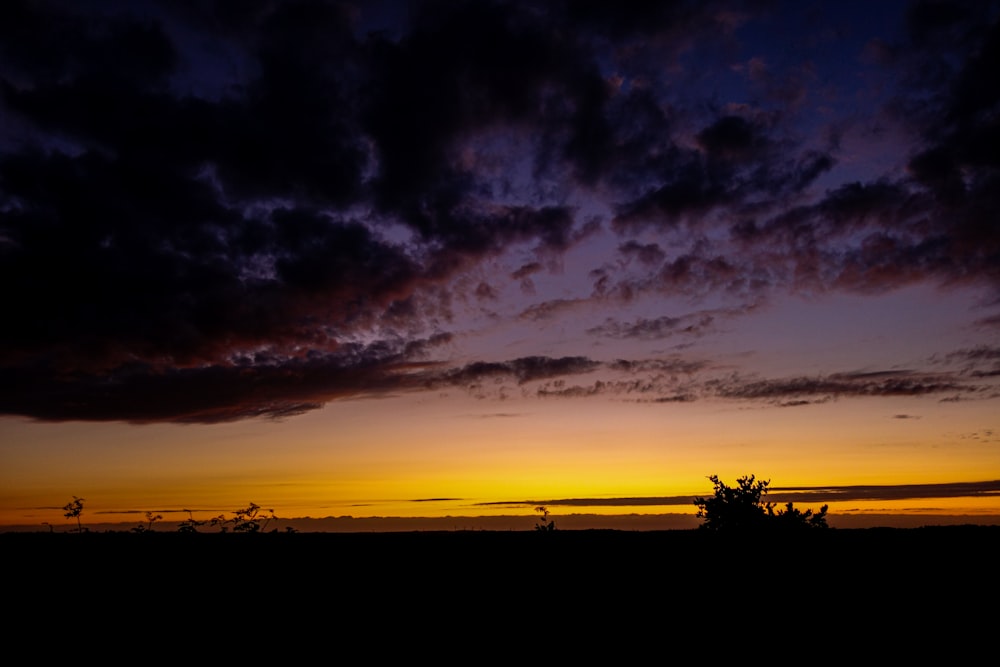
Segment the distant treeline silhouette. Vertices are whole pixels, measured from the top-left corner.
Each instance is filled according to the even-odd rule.
[[[694,503],[698,509],[696,517],[704,520],[698,529],[719,532],[772,530],[795,531],[806,529],[827,529],[827,505],[823,505],[817,514],[811,510],[801,511],[791,502],[786,503],[784,509],[775,509],[776,503],[764,500],[771,480],[758,480],[754,474],[738,478],[736,487],[730,487],[713,474],[707,477],[713,484],[713,497],[696,497]],[[265,533],[268,525],[279,520],[273,509],[262,509],[260,505],[250,501],[249,506],[232,511],[232,518],[221,514],[207,520],[196,520],[192,510],[184,509],[189,517],[177,524],[177,531],[183,533],[198,533],[202,527],[207,526],[221,533]],[[76,520],[77,526],[74,532],[88,532],[81,520],[85,499],[73,495],[73,499],[63,507],[65,517]],[[551,532],[557,529],[547,506],[539,505],[533,509],[539,516],[533,530],[540,532]],[[155,523],[163,519],[163,515],[145,511],[146,521],[131,529],[135,533],[151,532]],[[285,532],[297,532],[292,526],[285,526]]]
[[[235,510],[231,519],[222,514],[207,520],[198,520],[194,518],[192,510],[184,509],[188,514],[188,518],[178,524],[177,531],[183,533],[197,533],[202,526],[208,525],[221,533],[233,532],[238,533],[263,533],[268,525],[279,520],[273,509],[262,510],[260,505],[251,501],[247,507]],[[83,513],[85,499],[73,495],[73,499],[62,508],[66,518],[76,519],[77,527],[72,531],[80,533],[89,532],[88,528],[82,524],[81,517]],[[151,511],[145,511],[146,521],[130,530],[136,533],[152,532],[154,523],[163,519],[162,514],[155,514]],[[297,532],[292,526],[287,526],[284,532]],[[276,528],[270,532],[277,532]]]

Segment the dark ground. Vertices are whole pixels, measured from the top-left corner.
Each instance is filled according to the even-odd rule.
[[[8,578],[5,608],[15,611],[14,636],[19,622],[66,637],[81,625],[114,636],[147,636],[152,647],[210,636],[222,648],[273,647],[275,641],[301,642],[364,643],[365,651],[398,651],[400,641],[417,642],[420,651],[456,651],[460,638],[473,636],[503,652],[558,640],[578,649],[624,642],[705,642],[700,651],[738,650],[737,641],[772,642],[786,632],[789,640],[829,650],[867,638],[888,653],[917,642],[930,646],[965,638],[953,648],[951,658],[988,639],[995,658],[1000,586],[1000,526],[950,526],[907,529],[832,529],[796,535],[721,536],[697,530],[619,531],[230,534],[130,533],[0,533],[0,547]],[[387,664],[378,659],[347,664]]]

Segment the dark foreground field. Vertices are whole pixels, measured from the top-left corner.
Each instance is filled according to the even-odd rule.
[[[963,647],[997,636],[1000,527],[950,526],[912,529],[832,529],[799,535],[719,536],[696,530],[631,532],[619,531],[230,534],[128,533],[5,533],[0,538],[8,580],[6,607],[55,633],[73,634],[73,624],[94,624],[115,635],[149,632],[152,647],[164,644],[165,638],[217,632],[226,646],[238,638],[271,646],[276,635],[297,641],[323,633],[333,645],[384,635],[386,641],[429,641],[443,647],[470,635],[510,648],[510,642],[537,643],[543,634],[566,643],[652,640],[686,642],[715,633],[721,643],[749,634],[770,642],[779,631],[802,639],[811,633],[853,642],[865,636],[877,641],[938,642],[963,634]]]

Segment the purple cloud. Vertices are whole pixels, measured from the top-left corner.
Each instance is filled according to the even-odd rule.
[[[576,373],[625,371],[587,352],[572,364],[529,353],[511,355],[516,361],[450,361],[476,317],[528,326],[562,320],[592,339],[643,342],[678,335],[699,338],[716,332],[721,303],[759,304],[787,292],[880,294],[915,283],[1000,289],[998,94],[992,81],[1000,63],[1000,30],[995,3],[916,3],[901,15],[879,12],[879,22],[845,28],[836,64],[815,20],[792,3],[717,2],[616,5],[586,2],[404,2],[406,11],[383,21],[364,3],[277,0],[233,9],[224,3],[115,5],[13,1],[0,9],[0,289],[6,321],[0,333],[0,413],[44,419],[207,421],[296,414],[342,396],[407,390],[494,375],[520,383],[565,381],[540,388],[549,395],[630,393],[659,401],[711,396],[795,404],[841,396],[978,395],[967,382],[997,378],[997,359],[987,356],[952,357],[965,373],[753,380],[700,377],[692,386],[628,377],[573,382]],[[892,160],[859,170],[844,133],[875,118],[901,139]],[[690,316],[609,312],[585,321],[585,313],[665,297],[696,303]],[[776,19],[802,28],[782,62],[765,30]],[[853,100],[874,100],[860,120]],[[820,6],[819,24],[836,13]]]

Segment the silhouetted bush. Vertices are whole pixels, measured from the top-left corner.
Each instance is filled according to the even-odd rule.
[[[228,519],[223,515],[218,515],[210,520],[211,526],[218,528],[220,533],[226,533],[231,525],[232,532],[258,533],[263,531],[271,520],[278,520],[273,509],[268,509],[266,515],[261,513],[261,508],[258,504],[251,502],[248,507],[239,509],[233,512],[234,518]],[[196,528],[205,522],[195,522],[192,518],[184,523],[178,528],[184,532],[196,532]]]
[[[153,524],[157,521],[163,519],[163,516],[159,514],[154,514],[150,510],[145,512],[147,524],[141,524],[133,528],[131,532],[140,533],[151,532]]]
[[[693,503],[699,508],[697,516],[706,520],[699,528],[714,531],[741,531],[770,529],[793,530],[812,528],[827,528],[826,514],[829,506],[824,504],[819,512],[814,514],[812,510],[800,511],[790,502],[785,505],[785,509],[774,511],[775,504],[764,500],[770,481],[757,480],[754,475],[739,477],[736,487],[730,487],[723,483],[716,474],[708,477],[714,486],[714,496],[710,498],[697,497]]]
[[[255,503],[251,502],[249,506],[234,512],[233,527],[233,532],[248,532],[253,533],[262,532],[270,521],[277,518],[274,513],[274,509],[268,509],[269,515],[262,516],[260,510],[260,506]]]
[[[206,523],[206,521],[195,520],[193,516],[193,512],[188,509],[183,510],[188,513],[189,518],[179,523],[178,528],[178,532],[185,533],[196,533],[198,528]]]

